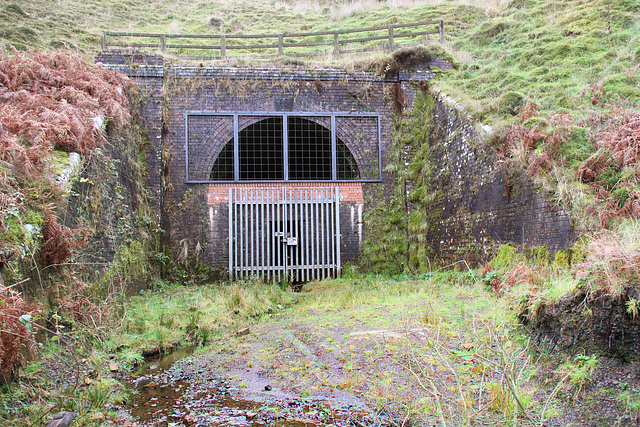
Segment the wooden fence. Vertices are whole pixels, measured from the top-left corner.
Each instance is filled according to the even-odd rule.
[[[265,59],[286,56],[300,57],[325,56],[339,59],[344,54],[382,49],[392,50],[401,47],[433,42],[444,43],[444,25],[442,20],[372,27],[359,29],[285,34],[239,35],[201,35],[113,32],[106,31],[102,33],[102,41],[101,46],[103,50],[114,48],[154,49],[165,55],[195,60],[220,59],[249,56]]]

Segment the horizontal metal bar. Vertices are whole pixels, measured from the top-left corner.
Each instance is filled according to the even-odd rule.
[[[316,184],[323,183],[378,183],[382,182],[382,179],[360,179],[356,180],[346,180],[326,181],[328,180],[319,181],[305,180],[307,181],[295,180],[296,181],[290,180],[286,181],[280,180],[275,180],[249,181],[210,181],[202,180],[184,181],[185,184],[240,184],[281,183],[285,182],[288,183],[312,183]]]
[[[328,113],[324,112],[262,112],[240,111],[220,111],[198,110],[189,110],[183,113],[186,116],[203,116],[216,115],[232,116],[236,114],[240,116],[290,116],[319,117],[368,117],[377,118],[382,116],[376,113],[340,112],[332,112]]]

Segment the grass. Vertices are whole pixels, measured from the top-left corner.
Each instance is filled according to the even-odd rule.
[[[0,423],[11,427],[40,425],[58,411],[74,411],[78,413],[78,424],[93,426],[102,425],[92,417],[97,412],[105,413],[107,417],[118,417],[110,408],[127,400],[124,388],[113,378],[108,369],[108,361],[117,361],[120,371],[130,371],[144,363],[142,351],[156,349],[161,352],[169,352],[182,345],[203,345],[215,338],[232,334],[238,329],[282,311],[299,299],[297,295],[274,285],[247,281],[231,285],[221,284],[189,287],[156,282],[154,291],[147,291],[124,302],[121,310],[113,312],[108,324],[103,324],[100,328],[108,328],[109,333],[88,330],[86,326],[78,325],[49,338],[39,349],[39,354],[22,372],[22,381],[6,386],[0,393]]]
[[[395,419],[414,424],[467,425],[479,422],[509,424],[522,417],[536,420],[546,399],[532,381],[536,366],[528,352],[527,341],[521,339],[514,313],[506,307],[507,301],[494,299],[466,272],[442,272],[429,276],[411,278],[358,275],[330,281],[311,283],[304,287],[301,300],[281,315],[265,319],[252,327],[252,335],[240,338],[221,337],[213,341],[211,360],[220,370],[234,372],[271,372],[271,384],[300,393],[304,391],[313,395],[344,392],[360,397]]]
[[[239,328],[250,320],[268,316],[295,302],[297,298],[293,293],[283,290],[278,285],[247,282],[235,282],[231,285],[183,286],[160,283],[156,289],[131,298],[127,303],[124,316],[119,320],[121,334],[112,336],[109,346],[115,348],[123,344],[129,349],[146,349],[156,347],[162,348],[188,342],[196,343],[210,340],[212,336],[232,329]]]

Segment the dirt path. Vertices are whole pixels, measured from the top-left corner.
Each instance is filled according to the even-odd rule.
[[[568,425],[634,425],[633,418],[616,408],[616,399],[595,395],[598,386],[587,379],[580,383],[573,383],[563,370],[552,364],[542,365],[528,346],[527,336],[509,317],[499,300],[472,286],[436,288],[411,282],[406,289],[382,294],[378,291],[357,292],[342,300],[318,296],[324,289],[311,289],[307,300],[251,325],[249,334],[239,336],[231,334],[218,339],[206,350],[175,364],[173,368],[154,380],[161,384],[185,384],[187,406],[157,416],[163,423],[147,425],[170,425],[171,416],[178,421],[189,415],[196,426],[231,425],[325,426],[428,425],[448,426],[485,425],[561,426]],[[606,407],[606,413],[594,415],[593,408]]]

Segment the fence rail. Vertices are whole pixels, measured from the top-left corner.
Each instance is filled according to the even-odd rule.
[[[164,55],[171,55],[186,59],[221,59],[246,56],[269,58],[284,56],[331,56],[335,59],[340,59],[341,54],[366,51],[383,48],[391,50],[400,47],[432,42],[444,43],[444,25],[443,20],[430,21],[363,28],[359,29],[283,34],[228,35],[224,34],[212,35],[171,34],[151,33],[116,32],[103,31],[101,46],[104,51],[113,48],[154,48]]]

